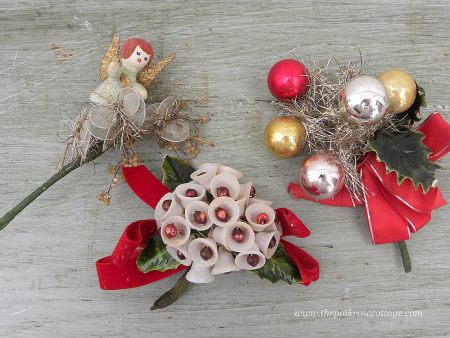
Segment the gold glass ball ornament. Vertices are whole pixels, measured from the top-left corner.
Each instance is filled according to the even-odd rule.
[[[360,75],[349,80],[345,85],[341,94],[341,102],[343,113],[347,115],[351,121],[353,121],[362,125],[370,125],[379,122],[385,115],[388,111],[389,105],[388,95],[386,89],[380,81],[373,77],[365,75]]]
[[[417,86],[415,80],[408,74],[402,70],[394,69],[389,69],[377,76],[378,80],[383,84],[387,91],[390,102],[390,106],[389,113],[403,113],[412,106],[416,98],[417,92]]]
[[[301,121],[294,117],[283,116],[272,119],[266,127],[264,134],[264,142],[267,149],[274,156],[281,158],[290,158],[295,156],[301,152],[304,149],[306,140],[306,131]]]
[[[299,167],[299,183],[304,191],[315,200],[326,199],[333,197],[341,190],[344,184],[345,176],[344,170],[340,162],[331,154],[316,154],[306,158]]]

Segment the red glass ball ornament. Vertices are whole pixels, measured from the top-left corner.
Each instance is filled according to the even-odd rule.
[[[170,200],[166,200],[164,201],[163,201],[162,205],[162,209],[167,212],[169,209],[171,205],[172,201]]]
[[[187,189],[185,193],[186,198],[187,197],[192,197],[190,198],[197,197],[198,197],[198,192],[194,189]]]
[[[218,220],[223,222],[227,222],[230,218],[230,216],[228,210],[222,207],[219,207],[215,209],[215,213]]]
[[[262,225],[267,224],[269,221],[269,217],[268,215],[264,213],[257,214],[255,222]]]
[[[177,227],[172,223],[170,224],[168,224],[164,229],[165,234],[169,239],[174,237],[177,236]]]
[[[207,216],[205,212],[201,211],[195,211],[193,214],[193,219],[195,223],[205,225],[207,222]]]
[[[244,241],[245,237],[245,231],[238,227],[237,227],[235,228],[234,228],[231,235],[234,241],[239,242],[239,243],[243,241]]]
[[[273,65],[268,74],[267,81],[268,87],[273,96],[275,96],[280,101],[299,98],[305,94],[309,85],[309,80],[306,68],[303,64],[296,60],[292,59],[284,59]]]
[[[216,193],[217,197],[221,197],[223,196],[230,197],[230,193],[228,188],[223,186],[219,186],[218,188],[217,186]]]
[[[260,257],[256,254],[250,254],[248,255],[247,256],[247,262],[250,266],[254,267],[257,266],[260,260]]]

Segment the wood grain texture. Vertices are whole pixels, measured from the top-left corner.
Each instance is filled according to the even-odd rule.
[[[98,288],[94,264],[97,259],[109,254],[126,224],[136,219],[152,217],[152,212],[123,185],[115,189],[112,206],[106,209],[95,200],[95,195],[108,184],[107,164],[118,159],[118,153],[111,153],[76,171],[44,194],[0,234],[0,336],[5,337],[208,337],[215,335],[226,337],[338,336],[347,337],[427,337],[450,336],[450,295],[449,208],[445,207],[435,213],[432,221],[408,243],[413,262],[413,273],[404,274],[398,250],[392,245],[372,246],[361,209],[354,210],[326,207],[303,201],[294,201],[287,195],[285,187],[296,176],[299,159],[279,161],[269,156],[262,146],[262,131],[269,119],[277,114],[265,85],[266,70],[279,58],[291,56],[314,56],[324,61],[333,56],[342,62],[358,58],[358,48],[363,55],[365,72],[371,75],[393,66],[409,71],[426,90],[429,107],[424,113],[439,110],[450,120],[449,64],[450,58],[450,4],[447,0],[351,1],[139,1],[0,1],[0,183],[0,208],[3,213],[57,169],[63,147],[57,135],[62,132],[65,117],[73,117],[87,101],[90,91],[97,86],[100,59],[113,33],[120,33],[122,38],[141,36],[151,41],[158,58],[176,50],[177,58],[161,75],[149,96],[155,101],[173,94],[190,101],[196,112],[211,115],[211,122],[202,131],[217,144],[213,150],[203,150],[196,162],[219,161],[240,169],[255,183],[259,194],[297,212],[312,231],[311,238],[295,241],[321,261],[321,280],[309,287],[272,285],[251,274],[237,273],[193,288],[170,309],[149,312],[152,302],[175,282],[174,278],[133,290],[105,292]],[[301,318],[294,315],[295,310],[423,310],[422,318]],[[137,146],[149,168],[160,174],[159,163],[165,153],[151,141],[144,141]],[[443,193],[450,198],[450,158],[446,158],[438,175]]]

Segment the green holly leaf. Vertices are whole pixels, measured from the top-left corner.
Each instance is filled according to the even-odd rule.
[[[258,269],[249,271],[257,274],[261,279],[266,279],[274,283],[279,281],[283,281],[289,284],[301,283],[301,277],[298,270],[296,265],[286,253],[282,245],[279,245],[275,253],[271,258],[266,260],[266,262],[264,266]]]
[[[139,270],[145,273],[156,270],[159,271],[164,271],[174,269],[176,269],[180,264],[167,252],[165,244],[162,241],[161,236],[155,235],[150,238],[145,247],[142,251],[138,257],[136,262]]]
[[[189,182],[191,181],[190,174],[196,170],[188,163],[177,158],[166,155],[163,160],[161,166],[163,173],[163,177],[162,182],[169,190],[173,191],[180,184]]]
[[[397,133],[391,133],[384,131],[377,134],[372,140],[368,141],[368,151],[375,151],[378,159],[386,164],[387,172],[396,171],[399,184],[407,178],[411,179],[416,189],[420,184],[426,193],[435,181],[435,172],[440,166],[429,160],[430,149],[423,144],[424,135],[420,132],[406,128]]]

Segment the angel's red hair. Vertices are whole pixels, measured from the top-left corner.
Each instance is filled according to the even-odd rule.
[[[139,38],[131,38],[125,41],[120,49],[120,58],[127,59],[130,57],[138,45],[145,53],[150,54],[149,59],[147,65],[149,65],[153,57],[153,50],[151,46],[148,42],[143,39]]]

